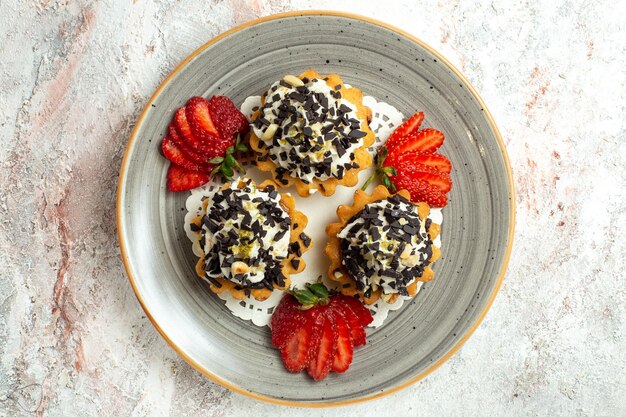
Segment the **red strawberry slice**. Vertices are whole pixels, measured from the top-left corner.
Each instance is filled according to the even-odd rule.
[[[249,122],[245,116],[236,106],[230,98],[223,96],[213,96],[208,102],[208,109],[214,125],[225,140],[234,140],[235,135],[246,133],[249,128]]]
[[[206,164],[208,159],[206,154],[198,152],[192,147],[188,143],[180,134],[177,129],[175,123],[171,123],[168,130],[169,135],[172,140],[188,157],[194,161],[199,164]]]
[[[339,300],[337,295],[337,299],[331,300],[331,304],[334,309],[339,312],[343,315],[348,325],[354,348],[355,347],[361,346],[366,344],[366,333],[360,320],[358,316],[352,310],[348,305]]]
[[[312,326],[306,325],[299,328],[295,333],[290,336],[280,350],[282,360],[286,369],[291,372],[300,372],[307,366],[309,347],[312,331]]]
[[[211,166],[207,164],[201,165],[195,162],[176,145],[170,136],[166,136],[162,141],[161,148],[164,156],[174,164],[191,171],[207,173],[208,174],[212,170]]]
[[[294,333],[296,333],[301,327],[307,323],[307,315],[304,311],[297,309],[300,305],[295,297],[290,294],[286,294],[282,299],[271,318],[272,332],[272,343],[275,347],[282,348]]]
[[[349,326],[343,313],[338,310],[334,310],[335,315],[335,319],[337,339],[337,344],[332,365],[332,371],[341,373],[346,371],[349,367],[353,358],[353,343]]]
[[[171,164],[168,170],[167,177],[167,186],[170,191],[176,192],[189,190],[200,186],[208,182],[210,178],[209,178],[208,174],[204,173],[191,171],[177,165]]]
[[[398,155],[393,162],[388,157],[385,161],[385,166],[393,166],[396,162],[398,165],[402,164],[421,165],[432,167],[443,173],[449,174],[452,170],[452,166],[449,160],[444,155],[438,154],[414,152],[408,152]]]
[[[317,344],[310,349],[311,359],[307,367],[308,374],[316,381],[323,379],[327,376],[331,369],[333,362],[337,341],[337,334],[334,329],[335,325],[334,314],[323,314],[319,316],[322,318],[321,335]],[[319,326],[319,320],[316,320],[316,326]]]
[[[411,117],[399,126],[389,137],[386,142],[386,147],[392,147],[402,138],[414,132],[417,132],[424,118],[423,112],[418,112]]]
[[[189,147],[193,148],[196,152],[201,153],[205,153],[211,149],[210,145],[203,142],[203,141],[196,137],[192,130],[186,115],[186,108],[181,106],[175,113],[174,117],[174,121],[177,130],[180,135],[185,140]]]
[[[432,207],[444,207],[447,203],[447,196],[436,186],[424,180],[398,176],[391,179],[398,190],[406,189],[410,193],[411,201],[416,202],[426,202]]]
[[[449,192],[452,187],[452,183],[449,174],[438,171],[436,168],[420,164],[416,165],[404,162],[399,164],[397,168],[398,176],[405,177],[415,180],[423,180],[438,187],[443,193]],[[395,177],[391,177],[392,182]]]
[[[207,144],[214,143],[220,139],[220,135],[215,126],[209,112],[208,101],[202,97],[193,97],[186,103],[186,115],[192,132],[196,138]]]
[[[225,155],[227,148],[233,145],[235,141],[228,141],[219,139],[211,145],[211,149],[207,153],[209,160],[216,157],[222,157]]]
[[[387,146],[389,155],[399,155],[403,153],[414,151],[425,153],[433,153],[442,145],[445,139],[443,133],[435,129],[428,128],[417,132],[415,132],[397,141],[393,147]]]
[[[341,299],[344,303],[350,307],[352,311],[356,314],[359,319],[362,326],[364,327],[370,324],[373,320],[371,313],[359,300],[355,298],[341,295]]]
[[[311,337],[309,341],[308,352],[307,365],[315,356],[322,336],[324,323],[325,319],[325,315],[321,313],[319,308],[314,307],[308,311],[308,323],[305,325],[312,328]]]

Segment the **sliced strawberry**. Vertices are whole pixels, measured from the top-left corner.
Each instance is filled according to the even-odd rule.
[[[415,132],[399,140],[392,146],[387,145],[388,153],[392,158],[403,153],[414,151],[425,153],[434,153],[443,143],[445,138],[442,132],[435,129],[428,128],[417,132]]]
[[[370,323],[372,319],[370,312],[356,299],[336,294],[331,294],[322,282],[307,284],[302,288],[292,290],[290,294],[286,294],[274,310],[272,318],[272,344],[280,349],[282,359],[287,369],[292,372],[297,372],[306,368],[309,375],[317,381],[326,377],[330,371],[343,372],[348,369],[352,360],[354,347],[366,344],[366,334],[363,326]]]
[[[386,142],[386,147],[392,147],[402,138],[414,132],[418,131],[421,124],[424,118],[423,112],[418,112],[404,122],[397,128],[392,133],[389,137]]]
[[[282,299],[271,318],[272,332],[272,343],[275,347],[282,348],[292,335],[298,331],[301,327],[307,323],[307,313],[297,308],[300,304],[292,294],[286,294]]]
[[[436,186],[444,193],[449,192],[452,187],[452,183],[449,174],[441,172],[433,167],[420,164],[414,165],[405,161],[398,164],[397,169],[398,176],[405,177],[409,179],[426,181],[432,185]],[[392,182],[395,177],[391,177]]]
[[[307,366],[309,347],[312,331],[312,326],[306,325],[301,327],[294,333],[290,336],[280,350],[282,360],[286,369],[291,372],[300,372]]]
[[[352,311],[356,314],[359,319],[362,326],[364,327],[370,324],[373,320],[370,310],[365,307],[358,299],[351,297],[345,296],[341,296],[341,301],[342,301],[351,308]]]
[[[185,107],[186,111],[186,116],[192,131],[195,137],[206,144],[214,143],[220,139],[220,135],[215,126],[209,112],[208,101],[202,97],[191,97],[188,101]]]
[[[175,123],[171,123],[168,129],[169,135],[172,140],[188,157],[194,161],[199,164],[206,164],[208,160],[206,153],[197,152],[194,148],[190,146],[188,142],[183,138],[176,127]]]
[[[195,136],[188,121],[185,107],[180,107],[175,113],[174,118],[174,122],[176,126],[177,131],[181,137],[185,140],[189,147],[193,149],[198,153],[205,153],[211,149],[210,144],[207,144]]]
[[[354,348],[355,347],[361,346],[366,344],[366,333],[359,318],[353,310],[346,304],[342,301],[339,300],[339,296],[336,296],[331,302],[332,307],[343,315],[348,325]]]
[[[312,328],[311,337],[309,341],[308,351],[308,355],[307,364],[315,357],[318,347],[322,337],[323,332],[323,328],[325,320],[325,314],[321,314],[321,310],[316,307],[312,309],[307,311],[308,321],[306,325]]]
[[[337,339],[337,344],[331,369],[335,372],[343,373],[349,368],[353,358],[353,343],[349,326],[343,313],[339,310],[335,310],[335,319]]]
[[[424,165],[432,167],[443,173],[449,174],[452,170],[452,166],[449,160],[443,155],[430,153],[408,152],[396,156],[395,161],[390,158],[385,159],[385,166],[393,166],[396,164],[400,165],[406,163],[414,165]]]
[[[247,132],[249,128],[249,122],[245,116],[236,106],[230,98],[223,96],[213,96],[208,102],[208,108],[213,122],[222,137],[226,140],[234,140],[234,136],[238,134],[242,134]]]
[[[168,170],[167,177],[167,186],[169,190],[175,192],[189,190],[201,186],[209,181],[209,176],[205,173],[190,171],[184,168],[174,164],[171,164]]]
[[[411,201],[414,202],[426,202],[432,207],[443,207],[447,205],[447,196],[435,185],[431,184],[425,180],[409,178],[408,177],[396,176],[391,179],[398,190],[406,189],[410,193]]]
[[[323,379],[328,375],[332,366],[337,342],[337,334],[335,331],[335,322],[333,314],[322,314],[322,323],[321,336],[318,343],[309,352],[311,359],[307,367],[308,374],[316,381]]]
[[[445,139],[443,133],[435,129],[429,128],[418,130],[424,118],[422,113],[416,113],[392,133],[385,144],[380,149],[376,157],[376,169],[363,185],[361,189],[365,191],[372,181],[378,178],[384,186],[394,193],[403,189],[409,191],[412,202],[417,203],[423,201],[434,207],[443,207],[447,205],[447,198],[446,194],[453,187],[450,175],[452,168],[450,161],[444,156],[435,153],[441,146]]]
[[[190,171],[208,173],[212,170],[211,166],[207,164],[201,165],[197,163],[182,151],[174,142],[170,136],[166,136],[162,141],[161,148],[164,156],[174,164],[186,169]]]
[[[211,144],[211,149],[207,153],[209,160],[216,157],[223,157],[225,154],[227,149],[234,144],[234,141],[230,141],[219,139]]]
[[[173,123],[175,124],[179,134],[188,142],[192,145],[195,140],[195,137],[192,132],[186,116],[185,106],[177,109],[174,116]]]

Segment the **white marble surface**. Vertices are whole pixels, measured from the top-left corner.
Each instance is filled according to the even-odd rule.
[[[295,9],[339,9],[375,17],[405,29],[435,47],[463,71],[485,98],[505,138],[515,174],[518,209],[516,242],[502,290],[483,324],[458,354],[423,381],[390,397],[352,407],[305,411],[309,416],[342,416],[347,415],[626,416],[626,170],[626,40],[626,3],[607,1],[504,2],[412,1],[330,1],[183,0],[179,1],[6,1],[0,3],[0,218],[0,416],[73,416],[78,415],[193,416],[302,415],[304,411],[263,404],[230,392],[202,377],[181,360],[155,331],[133,295],[119,257],[114,218],[116,180],[122,154],[133,123],[155,88],[184,57],[216,34],[254,17]]]

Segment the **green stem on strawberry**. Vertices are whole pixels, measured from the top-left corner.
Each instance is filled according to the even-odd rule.
[[[376,175],[371,175],[367,180],[362,187],[362,190],[365,191],[372,182],[376,179]]]
[[[319,282],[314,284],[308,283],[306,284],[304,289],[299,290],[295,289],[291,293],[301,305],[297,308],[304,311],[319,305],[328,305],[330,295],[329,291],[323,283]]]
[[[361,188],[364,192],[370,184],[376,179],[378,178],[382,184],[392,192],[396,192],[396,187],[389,178],[398,174],[395,168],[391,166],[385,166],[384,163],[388,155],[388,149],[383,145],[375,157],[375,161],[376,165],[375,171],[367,180]]]
[[[241,143],[241,135],[238,135],[235,144],[227,148],[224,156],[212,158],[209,162],[210,164],[215,165],[214,169],[211,171],[210,176],[212,178],[219,173],[223,176],[226,181],[231,181],[235,171],[237,171],[245,175],[246,171],[240,163],[236,159],[234,155],[239,156],[240,152],[245,152],[249,150],[245,145]]]

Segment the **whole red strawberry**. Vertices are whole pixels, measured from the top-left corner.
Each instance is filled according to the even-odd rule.
[[[352,361],[354,348],[366,344],[365,327],[373,320],[370,311],[363,306],[359,300],[338,294],[330,295],[328,289],[321,283],[307,284],[305,289],[295,291],[291,294],[286,294],[274,311],[271,321],[272,329],[272,344],[281,351],[281,357],[286,369],[291,372],[299,372],[305,369],[312,378],[317,381],[325,378],[331,371],[342,373],[348,369]]]
[[[381,182],[393,192],[403,189],[409,191],[412,202],[425,202],[434,207],[446,207],[448,199],[446,195],[452,187],[450,175],[452,168],[450,161],[443,155],[434,153],[440,148],[445,139],[443,133],[435,129],[427,128],[419,131],[419,128],[423,120],[423,113],[419,112],[407,120],[392,133],[385,144],[381,148],[376,157],[376,170],[363,187],[363,191],[376,178],[380,178]]]
[[[167,186],[170,191],[185,191],[199,186],[209,181],[218,172],[229,181],[234,174],[234,170],[244,171],[236,159],[237,153],[247,151],[247,147],[240,143],[241,135],[248,131],[248,122],[246,118],[228,97],[220,96],[215,96],[208,100],[202,97],[191,97],[184,107],[177,109],[168,130],[168,135],[164,137],[161,145],[162,153],[171,163],[168,173],[168,179]]]

